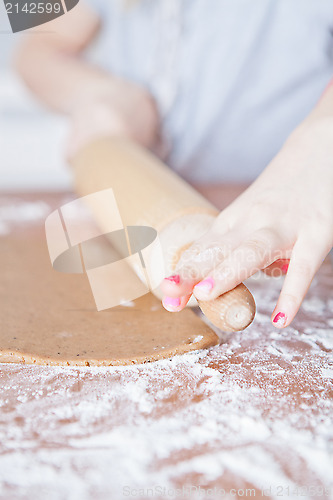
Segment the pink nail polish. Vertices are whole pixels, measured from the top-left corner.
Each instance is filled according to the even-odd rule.
[[[287,319],[285,314],[281,312],[277,313],[272,322],[278,326],[279,326],[283,327],[285,324]]]
[[[181,302],[180,298],[176,298],[165,296],[163,299],[163,306],[169,311],[174,311],[175,308],[179,307]]]
[[[213,278],[209,277],[199,283],[193,288],[198,289],[204,292],[210,292],[213,288],[215,284]]]
[[[164,278],[169,281],[176,283],[174,284],[179,284],[180,282],[180,276],[178,275],[174,275]]]
[[[289,266],[288,262],[287,264],[282,265],[281,267],[281,271],[285,274],[287,273]]]

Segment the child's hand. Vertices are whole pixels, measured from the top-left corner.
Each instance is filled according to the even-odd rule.
[[[126,137],[150,149],[159,149],[159,120],[155,102],[147,90],[131,82],[110,76],[98,79],[94,82],[88,82],[85,87],[80,89],[79,94],[75,100],[70,111],[70,133],[67,146],[67,154],[69,158],[74,155],[77,150],[86,143],[98,137],[112,135]]]
[[[234,202],[218,216],[212,227],[183,254],[174,276],[163,280],[162,289],[166,296],[163,302],[167,310],[178,311],[185,306],[192,292],[199,300],[211,300],[233,288],[259,270],[266,270],[271,273],[274,268],[279,268],[282,273],[287,273],[279,299],[272,315],[273,324],[278,327],[288,326],[295,316],[315,274],[333,245],[333,120],[329,117],[307,119],[289,138],[282,149],[256,181]]]

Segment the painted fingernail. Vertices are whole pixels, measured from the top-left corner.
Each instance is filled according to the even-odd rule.
[[[282,273],[286,274],[288,270],[289,266],[288,262],[287,264],[282,265],[281,268]]]
[[[178,275],[174,275],[167,277],[164,279],[172,282],[176,284],[179,284],[180,282],[180,276]]]
[[[164,308],[170,312],[174,312],[175,309],[180,306],[181,301],[180,298],[176,298],[165,296],[162,301]]]
[[[283,327],[285,324],[287,319],[285,314],[281,312],[277,313],[273,320],[273,322],[276,326]]]
[[[215,284],[214,279],[209,277],[204,280],[203,280],[196,285],[195,285],[194,289],[198,289],[206,293],[210,292],[213,288]]]

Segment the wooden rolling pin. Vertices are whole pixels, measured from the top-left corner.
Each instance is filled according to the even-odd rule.
[[[166,276],[173,273],[177,262],[183,250],[207,231],[218,213],[217,209],[194,189],[150,153],[127,139],[119,138],[101,138],[87,145],[77,153],[71,162],[73,169],[76,191],[81,197],[112,187],[124,226],[145,225],[155,228],[161,241],[166,268]],[[255,304],[252,295],[244,285],[240,284],[232,290],[211,301],[198,301],[202,311],[213,324],[224,331],[237,331],[246,328],[253,320],[255,313]],[[100,212],[95,214],[96,221],[101,229],[107,226],[106,215]],[[162,296],[154,291],[157,296]]]

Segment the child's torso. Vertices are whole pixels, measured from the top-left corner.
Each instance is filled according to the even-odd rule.
[[[277,152],[288,135],[315,105],[333,73],[333,0],[144,0],[133,2],[132,7],[126,7],[124,0],[100,2],[104,28],[97,47],[98,61],[110,71],[141,83],[150,88],[160,108],[164,135],[170,146],[168,163],[185,177],[194,182],[250,181],[258,175]]]

